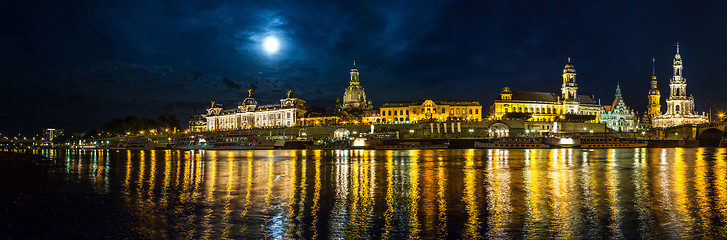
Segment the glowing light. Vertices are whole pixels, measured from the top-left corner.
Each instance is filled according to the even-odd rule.
[[[365,139],[362,139],[358,138],[360,139],[355,139],[353,143],[353,146],[357,147],[361,147],[365,146]]]
[[[272,36],[267,36],[263,41],[263,47],[266,52],[270,54],[272,54],[278,51],[280,47],[280,43],[278,39],[277,38]]]
[[[574,144],[574,140],[571,138],[561,138],[559,142],[561,144],[565,144],[570,145]]]

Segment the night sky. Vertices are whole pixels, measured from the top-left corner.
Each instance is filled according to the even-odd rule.
[[[0,2],[0,42],[3,107],[0,130],[4,134],[35,134],[45,127],[62,128],[69,132],[82,132],[97,128],[112,119],[133,115],[153,117],[175,113],[184,125],[195,110],[201,113],[213,100],[231,108],[245,98],[250,87],[259,104],[274,104],[290,89],[308,102],[308,106],[323,106],[331,110],[349,82],[349,71],[355,59],[368,98],[378,107],[384,102],[422,99],[479,100],[486,109],[504,86],[510,86],[513,90],[559,92],[563,67],[570,56],[578,74],[579,94],[593,95],[604,104],[613,100],[616,83],[620,82],[626,103],[641,113],[646,109],[652,57],[656,58],[656,70],[664,110],[676,42],[680,43],[689,93],[694,95],[698,112],[725,110],[727,86],[727,1],[583,1],[561,2],[539,1],[375,1],[238,1],[207,3],[203,1],[11,1]],[[269,36],[280,38],[280,50],[271,54],[262,49],[262,40]]]

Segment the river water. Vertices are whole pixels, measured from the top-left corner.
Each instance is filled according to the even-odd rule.
[[[155,238],[263,238],[284,239],[297,238],[314,239],[347,238],[352,239],[453,238],[458,239],[491,238],[505,239],[512,238],[641,238],[652,239],[727,238],[727,148],[638,148],[628,149],[430,150],[281,150],[229,151],[125,150],[43,151],[65,167],[59,173],[71,181],[91,186],[97,194],[116,196],[123,205],[122,210],[134,217],[133,229],[143,236]]]

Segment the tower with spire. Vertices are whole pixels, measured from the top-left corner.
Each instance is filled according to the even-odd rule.
[[[577,89],[578,89],[576,81],[576,72],[570,58],[568,58],[568,61],[563,70],[563,74],[562,95],[562,99],[568,101],[577,101]]]
[[[650,84],[650,88],[648,92],[648,104],[647,109],[646,120],[649,124],[654,117],[661,114],[660,109],[661,108],[660,101],[660,92],[657,86],[657,78],[655,74],[655,60],[656,59],[652,58],[652,74]]]
[[[683,76],[683,62],[679,50],[679,43],[676,44],[676,53],[673,60],[673,76],[670,80],[670,92],[669,96],[666,100],[667,106],[666,113],[655,117],[652,123],[652,127],[669,127],[687,124],[696,124],[703,123],[708,121],[708,117],[705,114],[699,115],[694,111],[694,100],[693,96],[687,94],[687,85],[686,80]]]
[[[609,105],[603,106],[601,109],[601,122],[606,124],[606,126],[616,131],[632,131],[636,130],[636,116],[635,112],[631,108],[626,105],[623,99],[619,82],[617,85],[614,97],[614,101]]]
[[[364,89],[360,84],[359,79],[359,72],[354,62],[350,72],[350,78],[349,85],[346,89],[343,96],[343,102],[341,105],[341,110],[360,110],[367,109],[368,106]]]

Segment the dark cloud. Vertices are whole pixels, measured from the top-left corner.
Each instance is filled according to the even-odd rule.
[[[241,89],[241,85],[236,83],[228,78],[223,78],[222,80],[225,84],[227,87],[237,89]]]

